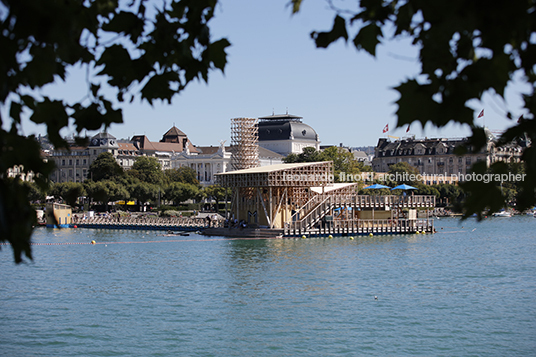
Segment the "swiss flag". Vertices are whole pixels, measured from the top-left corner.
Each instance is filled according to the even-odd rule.
[[[387,123],[386,125],[383,129],[383,133],[385,133],[389,131],[389,128]]]
[[[484,109],[482,109],[478,116],[478,118],[480,118],[484,116]]]

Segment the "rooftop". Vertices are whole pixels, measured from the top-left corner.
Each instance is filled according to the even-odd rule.
[[[261,121],[275,121],[273,120],[282,121],[296,121],[301,122],[301,119],[303,119],[303,117],[292,115],[288,114],[277,114],[279,115],[272,114],[271,116],[259,117],[258,119]]]
[[[235,175],[257,173],[269,173],[278,171],[282,171],[290,169],[300,168],[320,164],[324,164],[327,162],[308,162],[304,163],[288,163],[278,164],[266,166],[252,168],[233,171],[215,174],[218,175]]]

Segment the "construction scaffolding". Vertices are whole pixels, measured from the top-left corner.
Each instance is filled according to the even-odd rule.
[[[258,130],[257,123],[257,119],[251,118],[235,118],[231,120],[231,146],[237,147],[231,158],[231,165],[233,170],[239,170],[253,168],[259,166]]]

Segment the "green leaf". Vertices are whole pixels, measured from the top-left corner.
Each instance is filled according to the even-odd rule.
[[[179,76],[175,73],[169,72],[160,75],[156,75],[152,76],[141,91],[142,99],[146,99],[152,106],[154,99],[158,99],[167,100],[169,103],[176,91],[170,88],[170,84],[175,82],[179,82]]]
[[[15,102],[11,102],[10,105],[10,116],[15,122],[20,123],[21,121],[20,115],[22,111],[22,107],[21,103]]]
[[[60,130],[68,125],[69,117],[66,112],[64,104],[60,101],[52,101],[48,98],[44,98],[43,102],[38,102],[33,113],[29,119],[35,123],[47,125],[47,133],[50,141],[58,147],[67,147],[66,141],[60,136]]]
[[[294,14],[298,12],[299,12],[301,6],[302,0],[291,0],[289,4],[288,5],[292,6],[292,13]]]
[[[122,45],[115,44],[106,48],[97,62],[97,66],[104,65],[104,68],[97,75],[108,75],[110,78],[108,82],[111,86],[122,88],[127,88],[137,77],[132,67],[132,60],[130,54]]]
[[[361,28],[359,32],[355,37],[353,41],[355,47],[359,50],[363,49],[373,56],[375,56],[376,52],[375,53],[376,47],[380,42],[380,39],[383,35],[380,27],[373,23],[370,24]]]
[[[336,41],[341,38],[344,38],[347,42],[348,38],[348,34],[346,28],[346,20],[338,15],[334,18],[334,23],[331,31],[327,32],[319,32],[321,33],[314,32],[310,35],[315,39],[316,46],[320,48],[326,48],[332,43]]]
[[[124,11],[120,11],[119,13],[114,15],[112,19],[108,23],[103,25],[103,30],[106,31],[126,34],[129,35],[132,42],[136,43],[143,32],[145,23],[143,19],[138,17],[136,14],[129,12]]]
[[[209,45],[206,51],[210,50],[210,59],[213,63],[215,67],[219,69],[223,72],[224,68],[227,63],[227,55],[225,49],[231,45],[227,39],[221,39]]]

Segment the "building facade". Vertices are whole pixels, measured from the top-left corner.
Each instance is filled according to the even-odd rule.
[[[163,136],[159,142],[152,142],[144,135],[137,135],[128,140],[117,140],[113,135],[104,132],[96,135],[90,139],[87,146],[78,146],[73,143],[69,150],[52,150],[49,158],[55,161],[56,168],[50,178],[54,182],[82,182],[88,178],[89,168],[92,162],[103,152],[108,152],[112,154],[120,166],[125,170],[131,169],[137,158],[141,156],[148,156],[157,158],[163,170],[171,169],[186,166],[192,168],[197,174],[197,178],[204,187],[215,183],[214,174],[231,171],[231,158],[235,149],[232,145],[225,147],[223,141],[219,146],[197,147],[192,144],[186,135],[176,127],[172,127]],[[283,156],[275,152],[259,147],[259,161],[261,166],[277,164],[282,163]]]
[[[225,146],[223,141],[219,147],[195,147],[196,151],[188,153],[187,152],[175,153],[172,158],[172,168],[189,167],[196,172],[197,178],[202,186],[208,186],[216,183],[214,175],[220,173],[228,172],[232,171],[231,159],[235,150],[235,146]],[[265,166],[282,163],[283,156],[275,152],[259,147],[259,160],[260,166]]]
[[[281,155],[286,156],[291,153],[298,154],[302,153],[303,149],[307,147],[313,147],[317,150],[321,149],[318,135],[312,127],[302,122],[302,117],[288,114],[274,115],[259,118],[258,129],[258,143],[260,147],[277,153]]]
[[[420,174],[427,175],[452,175],[469,174],[474,163],[484,161],[488,166],[497,161],[520,163],[523,148],[527,145],[526,141],[498,147],[495,139],[490,132],[486,131],[488,139],[485,147],[477,153],[470,152],[458,157],[455,152],[457,147],[467,145],[469,139],[416,139],[412,138],[392,141],[385,138],[380,138],[377,145],[372,163],[373,170],[377,172],[388,172],[391,165],[401,162],[405,162],[417,168]]]
[[[78,146],[73,142],[69,150],[52,150],[49,158],[55,161],[56,167],[50,178],[54,182],[82,182],[88,178],[89,168],[91,164],[101,153],[108,152],[112,154],[120,166],[125,170],[131,169],[137,158],[141,156],[148,156],[157,158],[163,170],[170,169],[173,155],[178,152],[197,153],[197,151],[185,134],[174,126],[164,134],[162,139],[158,142],[152,142],[144,135],[136,135],[130,140],[118,140],[111,134],[104,132],[99,133],[91,138],[87,146]]]

